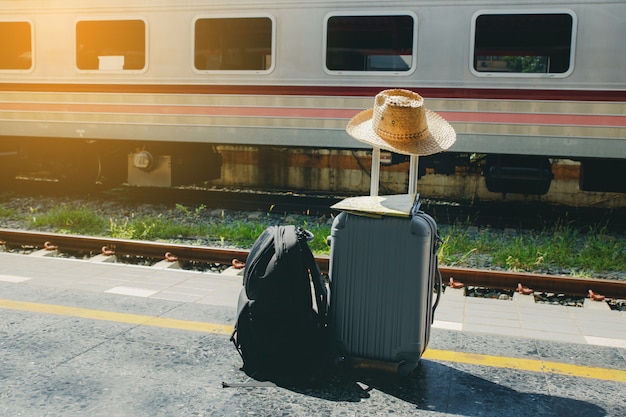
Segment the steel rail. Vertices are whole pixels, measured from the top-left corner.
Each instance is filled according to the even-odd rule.
[[[181,261],[195,261],[224,264],[230,264],[234,258],[245,262],[249,252],[248,250],[218,248],[205,246],[109,238],[6,229],[0,229],[0,241],[4,241],[6,245],[40,248],[47,246],[57,247],[59,251],[101,253],[105,248],[117,255],[125,255],[158,259],[165,259],[168,252]],[[560,293],[577,296],[586,296],[590,289],[609,298],[626,298],[626,281],[571,277],[555,275],[440,266],[440,270],[446,283],[451,277],[467,286],[472,286],[511,290],[517,289],[519,283],[538,292]],[[328,273],[330,264],[329,256],[317,256],[316,260],[322,272]]]

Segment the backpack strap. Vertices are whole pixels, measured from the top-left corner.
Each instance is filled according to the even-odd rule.
[[[275,243],[278,226],[270,226],[264,230],[254,243],[247,257],[244,271],[243,284],[246,290],[246,295],[251,299],[256,299],[258,294],[259,280],[272,272],[275,266]]]
[[[237,319],[231,335],[230,340],[234,345],[237,351],[243,360],[244,358],[241,349],[239,341],[238,332],[240,324],[241,319],[244,314],[248,314],[249,305],[250,301],[247,297],[245,287],[241,289],[238,300],[237,311]]]
[[[247,381],[249,382],[237,383],[222,382],[222,388],[228,388],[251,387],[278,387],[276,384],[270,381]]]
[[[306,241],[306,237],[301,237],[299,241],[303,257],[310,272],[315,293],[315,299],[319,315],[323,318],[325,323],[329,308],[328,301],[328,290],[320,269]]]

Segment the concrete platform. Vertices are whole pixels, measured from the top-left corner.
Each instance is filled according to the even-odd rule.
[[[222,381],[247,384],[250,380],[239,368],[241,361],[228,338],[235,315],[235,305],[242,281],[240,276],[0,253],[0,386],[0,416],[230,416],[234,415],[333,416],[421,415],[434,416],[626,416],[626,314],[590,306],[579,308],[533,304],[531,298],[517,296],[512,300],[493,300],[464,297],[461,292],[447,288],[437,310],[429,346],[416,372],[406,379],[384,375],[335,372],[308,387],[252,387],[222,388]]]
[[[606,302],[589,301],[582,307],[570,307],[536,303],[533,296],[516,293],[512,300],[505,300],[465,297],[463,289],[446,288],[436,312],[433,327],[462,331],[467,331],[546,340],[626,348],[626,312],[612,311]]]
[[[147,267],[105,262],[88,262],[84,261],[0,253],[0,282],[27,282],[32,284],[57,288],[82,290],[164,300],[234,307],[241,287],[241,277],[232,273],[218,274],[157,267]],[[534,296],[515,294],[512,300],[504,300],[464,297],[464,289],[446,288],[435,314],[433,327],[450,330],[475,332],[605,346],[626,348],[626,312],[612,311],[605,302],[586,302],[584,308],[534,303]]]

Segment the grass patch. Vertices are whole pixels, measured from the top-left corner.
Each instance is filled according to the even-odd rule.
[[[0,219],[5,218],[13,219],[19,217],[19,215],[15,209],[11,208],[4,204],[0,204]]]
[[[269,222],[245,222],[241,221],[221,224],[214,224],[209,226],[207,232],[207,236],[220,238],[216,242],[222,246],[234,246],[242,248],[250,248],[254,243],[260,234],[270,225]],[[301,220],[296,220],[288,223],[296,226],[300,226],[314,234],[314,240],[308,243],[312,251],[317,254],[329,254],[329,249],[326,239],[330,232],[330,226],[319,224],[311,224]]]
[[[250,248],[258,237],[267,226],[263,223],[237,221],[235,222],[226,222],[209,225],[207,233],[208,238],[213,240],[222,246],[235,246],[245,248]]]
[[[109,235],[114,238],[144,240],[158,240],[167,239],[186,238],[206,235],[206,231],[207,227],[203,225],[194,225],[183,222],[179,222],[161,217],[126,217],[122,219],[109,219]]]
[[[588,239],[586,239],[584,246],[578,252],[578,258],[583,261],[583,267],[596,270],[622,271],[626,270],[626,243],[622,240],[618,239],[614,236],[607,234],[604,229],[596,233],[590,233]]]
[[[147,215],[129,214],[116,218],[105,216],[87,205],[62,204],[49,209],[31,209],[27,216],[0,199],[0,220],[22,223],[24,228],[38,229],[55,232],[130,239],[171,241],[182,239],[212,246],[250,248],[265,228],[272,224],[291,224],[305,228],[314,234],[315,238],[309,244],[313,252],[319,255],[329,255],[329,249],[326,239],[331,233],[328,218],[316,218],[292,215],[283,217],[269,213],[259,215],[257,220],[250,216],[237,220],[224,214],[212,215],[208,214],[204,205],[191,210],[181,205],[165,210],[162,215]],[[515,231],[474,227],[470,224],[459,224],[447,225],[439,224],[440,232],[443,242],[439,249],[439,260],[442,265],[467,267],[498,268],[518,271],[537,272],[555,271],[583,277],[597,276],[604,272],[624,272],[626,268],[626,236],[611,234],[606,228],[598,227],[582,230],[560,224],[540,231]]]
[[[479,231],[463,226],[455,225],[441,227],[444,244],[440,247],[439,255],[441,264],[453,266],[479,267],[484,266],[501,268],[514,271],[545,272],[550,270],[569,271],[570,274],[580,276],[590,276],[595,272],[605,271],[618,272],[626,270],[626,241],[610,234],[604,228],[592,228],[585,232],[566,226],[559,226],[541,231],[529,231],[522,233],[485,229]]]
[[[50,229],[56,232],[89,235],[102,235],[103,231],[106,230],[107,222],[103,217],[95,213],[91,208],[83,206],[75,208],[61,205],[53,208],[48,211],[43,213],[33,212],[31,219],[31,226],[36,229]]]

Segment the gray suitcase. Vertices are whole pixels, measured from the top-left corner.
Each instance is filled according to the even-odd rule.
[[[354,367],[370,367],[391,370],[405,376],[416,367],[429,341],[430,329],[441,290],[441,277],[438,271],[436,254],[439,241],[436,224],[433,218],[419,210],[417,197],[414,206],[408,209],[405,217],[393,215],[369,216],[343,211],[334,219],[330,241],[330,267],[329,275],[331,283],[330,325],[339,359]],[[433,303],[434,287],[438,295]]]

